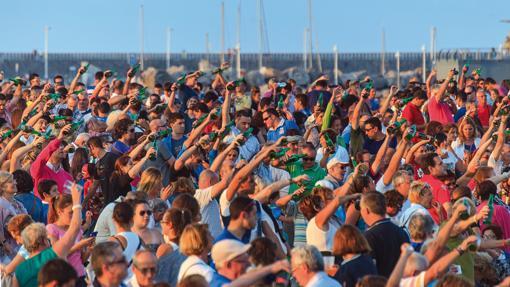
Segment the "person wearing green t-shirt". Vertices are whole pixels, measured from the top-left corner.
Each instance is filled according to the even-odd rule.
[[[302,153],[306,156],[299,161],[293,163],[289,163],[286,167],[292,178],[294,178],[300,175],[307,175],[311,179],[304,183],[305,191],[302,196],[305,196],[309,194],[315,185],[316,182],[324,178],[327,174],[325,170],[318,165],[315,160],[316,156],[316,151],[314,146],[310,143],[305,143],[302,149]],[[299,188],[298,184],[293,183],[289,189],[289,194],[293,193],[293,192]]]
[[[47,237],[46,227],[40,223],[32,223],[23,230],[21,235],[23,240],[23,244],[30,254],[30,258],[22,263],[16,268],[13,282],[13,286],[32,287],[37,287],[38,283],[37,278],[39,270],[49,261],[56,258],[66,258],[74,244],[81,227],[82,215],[82,207],[80,203],[81,195],[81,190],[74,182],[71,187],[71,195],[73,204],[72,209],[72,216],[70,225],[62,238],[57,241],[51,246]]]

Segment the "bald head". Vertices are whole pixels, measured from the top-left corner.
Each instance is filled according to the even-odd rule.
[[[402,277],[408,277],[413,276],[416,274],[418,274],[423,271],[427,270],[428,266],[428,262],[427,258],[423,255],[419,253],[415,252],[413,252],[411,256],[409,258],[407,262],[406,266],[404,270],[404,276]]]

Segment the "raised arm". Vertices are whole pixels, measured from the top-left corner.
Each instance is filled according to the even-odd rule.
[[[431,72],[427,78],[426,83],[427,97],[430,99],[432,92],[432,82],[436,75],[437,75],[437,71],[434,69],[432,69]]]
[[[77,184],[73,183],[71,189],[72,203],[73,201],[71,222],[69,227],[61,239],[56,242],[52,247],[54,252],[61,258],[66,258],[71,248],[74,244],[77,236],[81,228],[82,212],[82,207],[80,203],[81,195],[81,190]]]
[[[465,253],[470,245],[477,241],[477,237],[472,235],[467,238],[455,249],[450,252],[446,255],[442,257],[433,264],[431,266],[428,270],[427,268],[424,278],[424,286],[426,286],[435,279],[437,278],[446,271],[448,267],[452,264],[455,259]]]
[[[240,134],[233,140],[231,144],[220,153],[218,154],[211,165],[210,169],[214,172],[218,172],[225,159],[230,151],[236,147],[239,146],[239,140],[244,137]]]
[[[502,119],[497,132],[497,139],[496,144],[492,152],[491,157],[496,161],[499,159],[501,152],[503,146],[505,142],[505,137],[504,133],[508,119],[508,116],[504,116]]]
[[[388,134],[385,138],[375,157],[374,161],[371,166],[371,173],[376,175],[379,171],[381,164],[382,160],[386,154],[387,150],[388,150],[389,142],[392,138],[393,140],[393,135]]]
[[[434,96],[437,102],[440,102],[444,96],[445,93],[447,89],[448,85],[454,74],[453,69],[449,71],[447,76],[443,83],[441,85],[437,92]]]
[[[151,155],[156,156],[156,151],[152,146],[147,152],[145,156],[141,159],[134,165],[131,168],[128,172],[128,174],[130,178],[134,178],[139,174],[142,169],[143,166],[149,159]]]
[[[225,89],[225,93],[224,100],[222,107],[222,128],[226,127],[229,121],[230,116],[229,113],[231,104],[232,96],[233,92],[231,92],[226,88],[234,84],[231,82],[229,83],[228,83]]]
[[[317,214],[315,218],[315,222],[318,228],[322,230],[324,230],[327,225],[329,220],[334,213],[335,213],[339,206],[348,202],[352,200],[354,200],[361,197],[361,196],[360,192],[356,194],[348,195],[344,196],[338,195],[335,198],[335,199],[330,202]]]
[[[191,145],[195,140],[197,138],[201,135],[203,131],[206,127],[211,121],[211,115],[216,112],[216,109],[214,109],[210,111],[210,112],[202,123],[198,126],[192,130],[188,138],[183,144],[184,147],[187,147]]]
[[[254,286],[257,282],[265,277],[270,274],[276,274],[281,271],[290,272],[290,266],[288,260],[281,260],[273,263],[269,265],[262,267],[246,273],[242,275],[230,283],[223,286],[230,287],[243,287]]]
[[[246,178],[263,160],[265,158],[279,145],[281,141],[279,139],[275,144],[268,146],[263,147],[259,153],[246,165],[238,171],[233,178],[227,190],[226,196],[228,201],[232,200],[237,190],[240,185]]]
[[[422,146],[430,142],[429,138],[425,140],[422,140],[412,146],[408,153],[407,152],[405,163],[408,164],[412,163],[413,162],[416,151]]]
[[[287,186],[291,185],[293,183],[297,183],[303,181],[308,181],[311,179],[306,175],[301,175],[294,178],[287,179],[283,179],[273,183],[267,186],[259,192],[255,194],[252,198],[262,203],[267,203],[271,194],[280,190]]]
[[[384,100],[379,110],[379,114],[383,116],[390,106],[391,101],[393,97],[394,96],[395,96],[398,91],[398,89],[396,86],[392,85],[390,88],[388,95]]]
[[[204,142],[202,140],[195,144],[190,147],[186,148],[182,154],[176,159],[174,163],[174,167],[175,171],[178,171],[182,169],[185,165],[186,160],[192,156],[198,148],[201,142]],[[207,137],[207,135],[206,134],[203,138]]]
[[[39,144],[43,144],[45,140],[43,137],[39,137],[32,142],[32,143],[27,145],[23,147],[18,148],[17,150],[13,152],[9,163],[10,164],[9,171],[11,173],[12,173],[18,169],[22,168],[21,167],[20,159],[27,153],[34,148]]]
[[[450,218],[439,231],[437,234],[437,238],[432,242],[430,246],[424,254],[427,258],[429,263],[434,263],[440,254],[442,253],[447,242],[450,237],[450,233],[451,233],[454,226],[459,219],[462,213],[466,212],[467,207],[463,204],[457,206]]]
[[[77,73],[71,82],[69,89],[69,93],[75,92],[74,91],[81,76],[81,75],[85,73],[86,71],[85,66],[84,68],[83,66],[78,69]]]
[[[383,182],[386,186],[390,184],[392,180],[394,175],[400,166],[401,160],[407,147],[408,143],[405,137],[406,132],[401,140],[398,145],[396,151],[393,155],[386,170],[383,175]]]
[[[353,119],[352,126],[352,130],[358,130],[359,128],[359,121],[361,110],[363,106],[363,98],[360,96],[353,112]]]

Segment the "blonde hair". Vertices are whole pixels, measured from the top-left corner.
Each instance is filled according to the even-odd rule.
[[[38,250],[43,246],[47,245],[47,233],[45,225],[41,223],[32,223],[26,227],[21,233],[23,244],[27,251],[31,253]]]
[[[137,189],[153,197],[159,197],[159,190],[157,191],[158,193],[154,195],[154,188],[159,184],[161,185],[162,180],[162,176],[161,171],[153,167],[151,167],[143,171],[143,172],[139,183]]]
[[[10,183],[8,182],[13,182],[14,179],[12,174],[8,172],[2,171],[0,171],[0,196],[2,196],[4,192],[4,188],[5,184]]]
[[[413,182],[412,182],[410,187],[409,189],[408,198],[410,202],[415,203],[419,203],[421,198],[423,194],[423,190],[428,187],[430,191],[430,186],[423,182],[415,181]]]
[[[181,236],[180,241],[180,248],[182,253],[187,256],[196,255],[202,254],[208,250],[211,244],[210,239],[209,231],[207,225],[203,224],[188,224],[184,229]]]
[[[464,143],[466,140],[466,139],[463,133],[463,127],[468,124],[472,126],[474,131],[474,138],[478,137],[478,133],[475,122],[470,118],[464,118],[461,122],[458,127],[458,138],[460,142]]]

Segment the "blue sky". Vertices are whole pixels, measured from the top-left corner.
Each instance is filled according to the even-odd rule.
[[[36,49],[42,52],[44,45],[43,25],[50,25],[49,52],[136,52],[140,50],[139,8],[142,3],[145,8],[145,52],[164,52],[166,46],[165,33],[166,27],[173,27],[172,52],[205,52],[205,34],[209,33],[211,51],[218,52],[220,48],[220,0],[81,0],[25,0],[2,5],[3,39],[0,43],[0,52],[28,52]],[[382,29],[386,30],[386,51],[419,51],[424,43],[429,50],[431,25],[437,27],[437,49],[462,48],[482,48],[499,47],[510,30],[510,24],[499,23],[500,19],[510,19],[510,0],[477,1],[473,0],[429,0],[425,1],[407,0],[313,0],[314,31],[320,51],[329,52],[336,43],[341,52],[372,52],[380,50]],[[264,0],[270,52],[303,52],[303,30],[308,24],[306,0]],[[258,52],[257,0],[241,0],[241,51],[246,52]],[[234,47],[236,34],[236,11],[239,0],[225,0],[225,17],[226,47]]]

